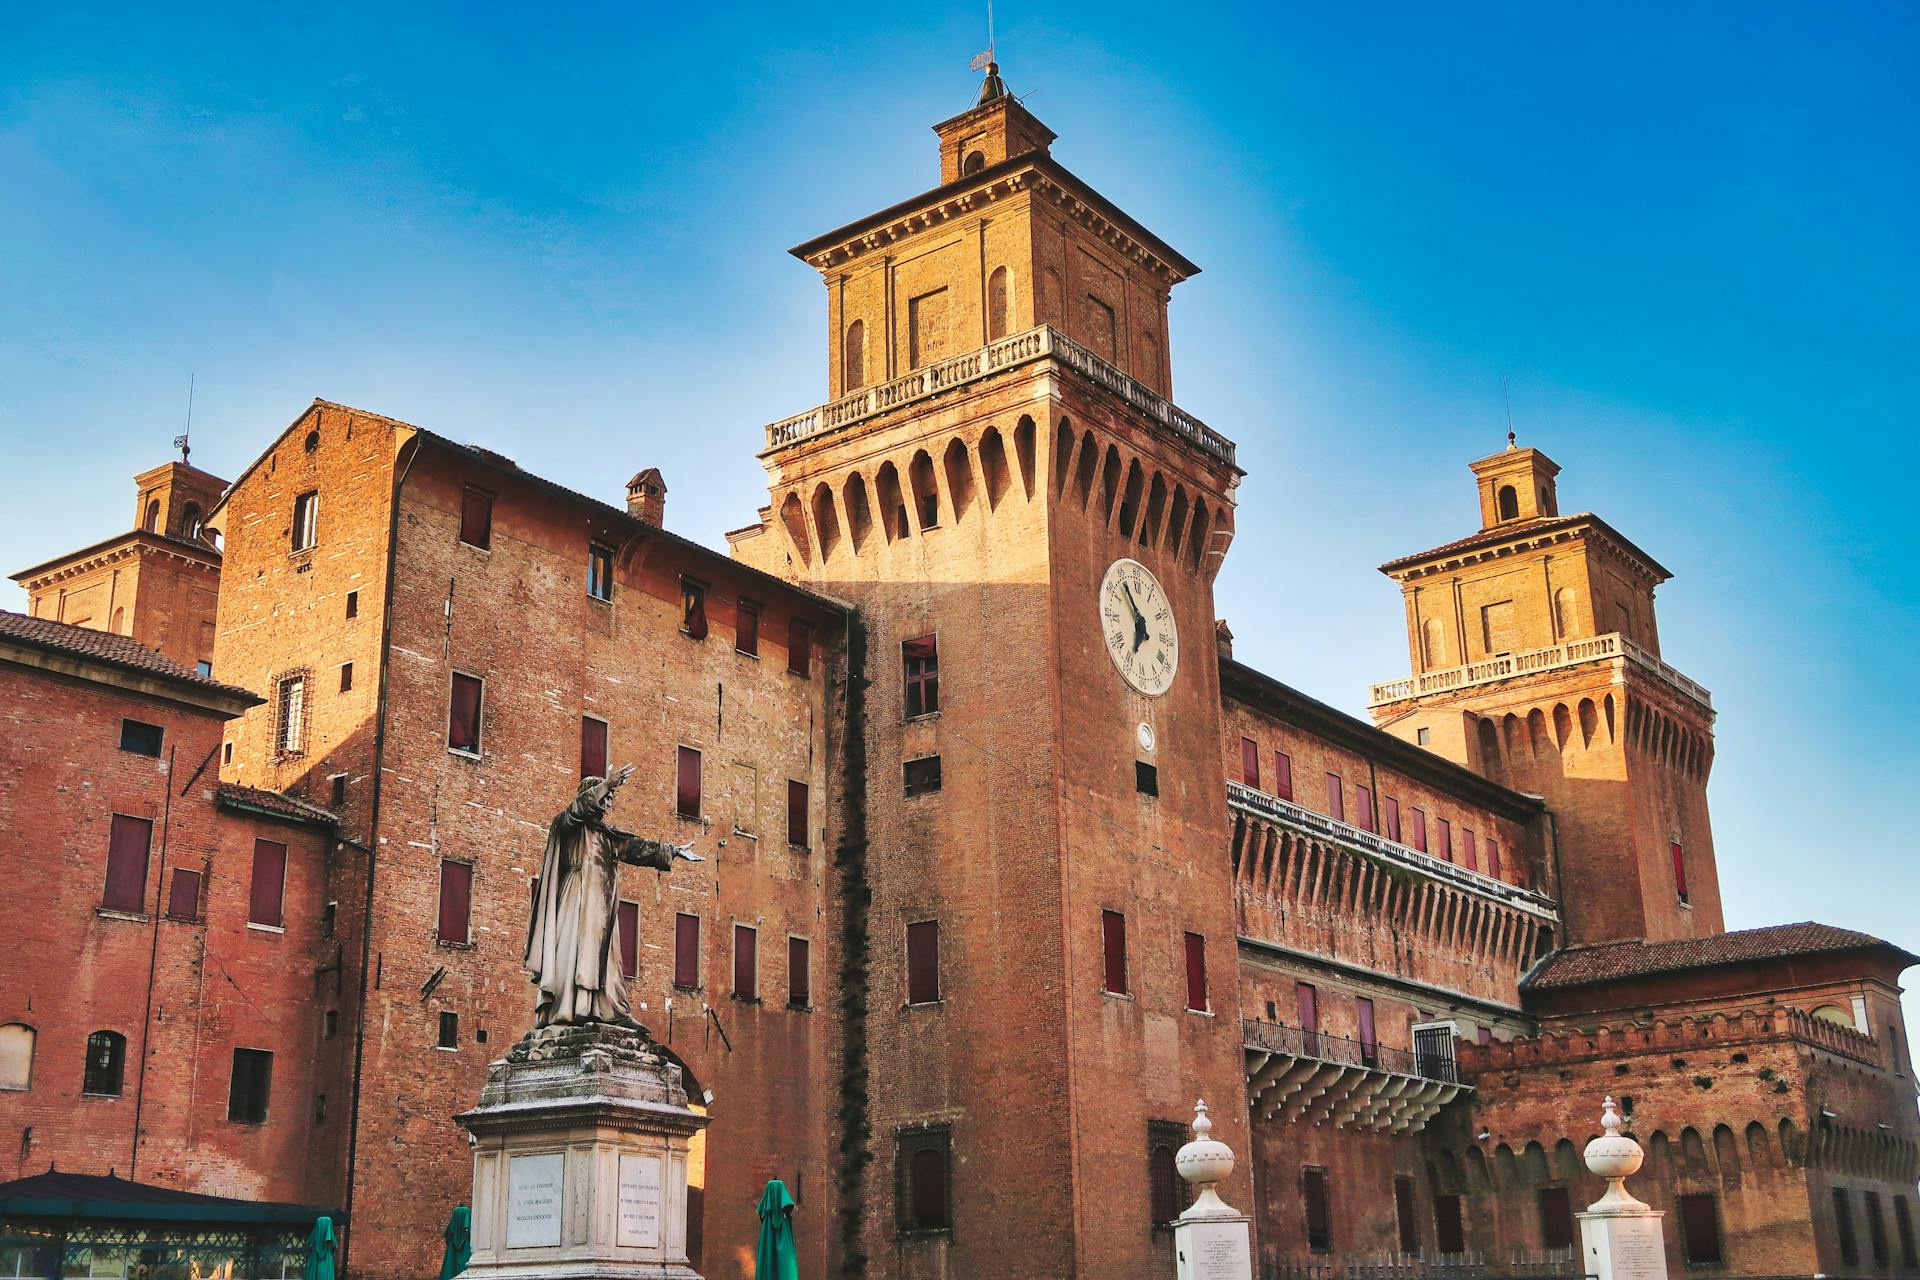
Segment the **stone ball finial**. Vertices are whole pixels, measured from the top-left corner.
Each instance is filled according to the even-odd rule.
[[[1587,1144],[1584,1154],[1585,1163],[1591,1172],[1607,1180],[1607,1192],[1588,1209],[1594,1213],[1615,1213],[1644,1212],[1647,1206],[1633,1198],[1624,1188],[1624,1179],[1640,1170],[1645,1156],[1638,1143],[1621,1132],[1624,1123],[1612,1098],[1604,1098],[1601,1122],[1604,1133]]]
[[[1215,1190],[1215,1184],[1231,1176],[1236,1164],[1232,1148],[1210,1137],[1213,1125],[1205,1100],[1197,1100],[1191,1126],[1194,1137],[1174,1155],[1175,1167],[1181,1177],[1198,1189],[1195,1201],[1180,1217],[1185,1218],[1236,1216],[1235,1211],[1220,1200]]]

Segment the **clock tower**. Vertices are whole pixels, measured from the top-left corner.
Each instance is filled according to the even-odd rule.
[[[840,851],[867,950],[850,947],[848,1041],[837,1265],[863,1259],[871,1275],[1162,1277],[1173,1267],[1153,1149],[1206,1099],[1226,1142],[1248,1151],[1212,586],[1234,531],[1235,446],[1172,402],[1166,311],[1170,290],[1198,268],[1052,158],[1052,134],[991,76],[973,108],[939,125],[940,186],[797,246],[826,284],[829,402],[766,428],[771,501],[760,523],[732,536],[735,555],[857,605],[865,642],[855,655],[864,752],[864,838]],[[1252,1202],[1245,1163],[1224,1198]]]

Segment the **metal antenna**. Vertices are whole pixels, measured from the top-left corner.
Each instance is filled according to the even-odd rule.
[[[190,434],[196,374],[190,373],[190,386],[185,428],[182,434],[174,438],[173,446],[181,451],[181,462],[187,465],[190,455]]]
[[[1513,425],[1510,390],[1509,382],[1507,376],[1503,374],[1503,397],[1505,401],[1506,416],[1508,429],[1507,438],[1509,448],[1516,448],[1516,437]]]

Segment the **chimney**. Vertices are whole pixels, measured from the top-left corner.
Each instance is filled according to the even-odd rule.
[[[664,527],[664,508],[666,489],[661,473],[657,468],[648,467],[637,474],[630,480],[627,489],[627,509],[631,515],[643,522],[658,527]]]
[[[1220,658],[1233,659],[1233,634],[1225,619],[1216,619],[1216,642]]]

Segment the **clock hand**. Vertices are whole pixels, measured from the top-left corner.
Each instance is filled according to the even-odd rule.
[[[1133,649],[1136,653],[1148,637],[1148,628],[1143,614],[1133,596],[1129,584],[1122,583],[1123,590],[1134,616],[1135,630]]]

